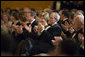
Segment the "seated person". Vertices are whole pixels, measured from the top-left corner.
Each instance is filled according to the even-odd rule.
[[[53,11],[50,15],[49,24],[50,24],[49,28],[47,28],[45,29],[43,25],[40,23],[39,22],[38,32],[40,32],[40,34],[38,36],[38,40],[36,42],[35,39],[32,43],[34,42],[34,45],[30,51],[25,50],[27,51],[24,52],[28,52],[28,56],[38,54],[42,52],[46,53],[50,50],[54,48],[55,48],[51,41],[52,40],[54,39],[54,36],[60,36],[61,34],[61,28],[58,24],[57,22],[59,21],[59,18],[56,17],[60,15],[56,15]]]

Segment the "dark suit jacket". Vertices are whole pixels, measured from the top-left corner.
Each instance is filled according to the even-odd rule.
[[[71,33],[70,32],[65,30],[65,29],[62,28],[61,24],[64,24],[64,26],[66,21],[69,23],[69,19],[66,19],[65,21],[61,21],[61,20],[58,22],[61,27],[63,32],[68,36],[66,37],[70,37]]]
[[[32,39],[34,40],[32,41],[31,42],[33,47],[32,47],[29,52],[27,49],[27,53],[28,51],[30,55],[33,55],[41,53],[46,53],[50,50],[53,50],[55,47],[51,42],[52,39],[54,39],[54,36],[60,36],[61,34],[61,27],[57,24],[56,24],[52,26],[47,30],[44,30],[41,35],[37,38],[37,40]],[[33,38],[29,39],[30,40]],[[34,44],[33,45],[33,43],[34,43]]]
[[[32,32],[34,32],[33,28],[38,25],[38,22],[35,20],[32,24],[30,23],[27,24],[27,26],[31,25],[32,27]]]
[[[31,32],[28,32],[24,27],[23,30],[23,34],[22,32],[23,36],[21,36],[25,38],[29,38],[29,37],[35,39],[36,37],[36,34],[33,29],[35,25],[38,25],[38,22],[35,20],[31,25],[32,27],[32,28]],[[27,25],[28,27],[30,24],[29,22]],[[34,37],[35,37],[35,38],[34,38]]]
[[[32,32],[34,33],[34,32],[33,28],[38,25],[38,22],[36,20],[31,24],[32,28]]]
[[[31,33],[30,33],[24,28],[23,27],[23,32],[24,33],[20,34],[20,38],[23,37],[21,38],[26,38],[31,37]],[[32,27],[32,33],[34,33],[34,30],[33,29],[35,25],[38,25],[38,22],[35,20],[31,25]],[[16,25],[20,25],[18,26],[22,25],[19,21]],[[30,24],[29,22],[27,25],[28,27]]]
[[[31,32],[30,35],[31,33],[31,38],[34,40],[38,39],[37,38],[37,33],[32,29],[39,24],[38,23],[36,20],[31,24],[32,28]]]
[[[47,52],[52,49],[54,48],[54,47],[51,41],[52,40],[54,39],[54,36],[61,36],[61,27],[57,24],[56,24],[52,26],[47,30],[44,30],[40,36],[39,37],[39,43],[38,41],[39,47],[42,51]]]

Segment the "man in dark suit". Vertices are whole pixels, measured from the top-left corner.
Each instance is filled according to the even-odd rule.
[[[68,28],[64,27],[69,25],[69,21],[68,16],[69,18],[69,12],[64,10],[63,9],[60,13],[60,15],[61,17],[59,22],[58,22],[61,27],[62,27],[62,31],[67,35],[65,36],[69,36],[71,34],[68,32]]]
[[[64,24],[65,26],[65,22],[68,22],[69,24],[69,18],[68,20],[69,14],[69,12],[65,10],[63,10],[59,13],[60,15],[60,19],[58,23],[59,23],[61,27],[61,24]]]
[[[46,53],[54,49],[56,47],[52,44],[51,40],[53,40],[55,36],[61,36],[61,28],[58,24],[57,22],[59,21],[60,17],[58,13],[54,12],[53,11],[50,15],[49,24],[51,25],[46,28],[44,28],[44,27],[40,22],[38,25],[38,32],[40,32],[40,34],[39,34],[37,39],[39,39],[37,41],[33,40],[32,41],[30,40],[32,45],[32,49],[31,47],[30,52],[29,49],[25,51],[27,52],[26,55],[28,55],[28,56],[37,54],[42,53]],[[28,41],[28,43],[29,43],[29,42]],[[29,48],[29,47],[28,46],[28,48]]]
[[[38,23],[34,18],[33,23],[31,23],[32,28],[31,31],[31,35],[33,36],[30,36],[34,39],[38,38],[37,37],[37,30],[36,32],[38,24]]]
[[[36,31],[34,29],[36,25],[37,27],[38,23],[34,18],[36,15],[34,11],[30,11],[26,13],[27,17],[26,15],[26,20],[29,22],[25,25],[24,32],[23,34],[27,36],[27,37],[34,38],[36,34]]]
[[[79,52],[81,56],[84,56],[84,30],[83,32],[84,26],[84,15],[83,14],[79,14],[81,15],[76,15],[78,16],[74,17],[73,23],[74,21],[73,27],[75,31],[73,33],[72,37],[77,41],[77,45],[80,47]],[[81,40],[80,41],[80,39],[81,39]]]
[[[36,39],[37,35],[36,37],[37,33],[36,31],[38,24],[38,23],[34,18],[36,15],[37,14],[33,11],[30,12],[32,18],[28,21],[30,21],[31,28],[32,26],[31,31],[31,38]]]
[[[38,44],[41,51],[46,52],[47,52],[55,47],[53,45],[51,41],[52,40],[53,40],[55,36],[61,36],[61,28],[58,24],[57,22],[59,21],[60,17],[58,13],[54,12],[53,11],[50,15],[50,18],[48,22],[49,22],[50,26],[48,26],[48,27],[44,29],[42,25],[41,27],[43,28],[38,30],[41,30],[41,35],[39,37],[39,41],[38,39],[39,43]]]

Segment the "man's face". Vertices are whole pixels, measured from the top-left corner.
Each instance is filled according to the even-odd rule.
[[[12,20],[16,19],[12,16],[10,16],[10,19]]]
[[[64,16],[62,15],[64,14],[60,14],[61,17],[60,18],[62,21]]]
[[[10,13],[10,9],[7,9],[7,13]]]
[[[60,20],[63,20],[65,18],[64,14],[62,14],[63,11],[62,10],[59,12],[60,16]]]
[[[76,31],[78,24],[77,26],[77,22],[75,20],[73,26],[73,27]]]
[[[78,18],[77,20],[78,17],[75,17],[73,21],[74,22],[73,27],[76,31],[77,30],[81,27],[81,23],[80,25]]]
[[[31,20],[31,13],[27,13],[26,20],[29,21]]]
[[[55,21],[55,17],[54,19],[55,15],[53,12],[50,16],[50,18],[48,22],[49,24],[53,24]]]
[[[29,8],[24,8],[24,12],[26,13],[29,12]]]
[[[72,23],[73,21],[70,16],[69,18],[69,22]]]
[[[3,18],[5,22],[8,22],[8,18],[5,14],[3,17]]]

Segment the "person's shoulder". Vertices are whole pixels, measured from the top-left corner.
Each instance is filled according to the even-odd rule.
[[[69,18],[68,17],[66,21],[69,22]]]
[[[34,22],[38,23],[39,22],[35,20]]]
[[[53,26],[53,27],[57,28],[61,28],[59,24],[58,23]]]
[[[35,20],[33,23],[34,25],[38,25],[38,21]]]

